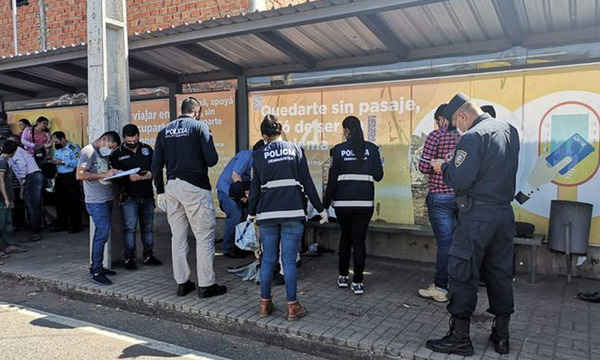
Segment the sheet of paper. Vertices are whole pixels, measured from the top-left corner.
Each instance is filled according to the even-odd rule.
[[[138,167],[139,168],[134,168],[129,170],[120,172],[110,177],[105,178],[102,180],[110,180],[121,177],[127,176],[138,173],[141,169]]]

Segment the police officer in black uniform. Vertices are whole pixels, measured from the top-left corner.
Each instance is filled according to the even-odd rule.
[[[444,183],[456,190],[459,213],[449,254],[449,303],[447,307],[452,317],[448,334],[441,339],[427,340],[427,347],[433,351],[468,356],[474,353],[469,333],[470,318],[476,308],[480,268],[486,284],[490,306],[487,311],[495,315],[490,338],[498,353],[505,354],[509,352],[509,335],[508,330],[510,316],[514,311],[512,282],[513,268],[513,257],[514,215],[510,204],[514,196],[520,143],[517,130],[508,123],[494,119],[463,94],[459,93],[453,98],[444,111],[444,117],[451,120],[453,125],[462,136],[451,162],[432,161],[434,170],[443,172]]]
[[[113,182],[122,185],[123,189],[119,196],[119,204],[121,208],[123,223],[123,237],[125,264],[127,270],[138,270],[134,260],[136,255],[136,231],[138,220],[140,225],[141,238],[143,246],[143,264],[148,265],[161,266],[162,262],[153,256],[153,232],[154,202],[154,194],[152,186],[152,179],[151,166],[154,152],[150,146],[139,141],[139,128],[133,124],[128,124],[123,127],[123,143],[110,155],[110,163],[113,168],[124,171],[140,167],[139,173],[114,179]]]

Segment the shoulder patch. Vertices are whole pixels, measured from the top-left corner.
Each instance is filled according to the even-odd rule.
[[[463,163],[467,156],[467,152],[463,150],[458,150],[455,155],[454,162],[455,167],[458,167]]]
[[[147,156],[151,153],[150,152],[149,149],[144,147],[144,148],[141,149],[141,151],[142,155]]]

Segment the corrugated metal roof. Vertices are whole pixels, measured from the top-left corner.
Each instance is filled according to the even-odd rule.
[[[223,18],[187,23],[153,32],[147,31],[129,37],[130,54],[135,63],[130,62],[132,87],[137,82],[163,84],[184,81],[233,77],[244,74],[275,74],[288,71],[303,72],[342,67],[389,63],[426,58],[439,58],[483,51],[502,51],[517,45],[528,47],[554,46],[579,42],[600,41],[600,3],[595,0],[320,0],[287,7]],[[4,87],[0,86],[0,98],[7,100],[58,92],[45,81],[35,82],[36,77],[73,87],[85,92],[86,83],[82,73],[86,66],[85,43],[37,53],[0,59],[0,74],[16,70],[32,76],[19,78],[0,76]],[[13,89],[26,89],[19,94]],[[76,74],[68,70],[72,64]]]

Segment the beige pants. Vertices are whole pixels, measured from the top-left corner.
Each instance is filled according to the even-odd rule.
[[[214,243],[216,224],[215,210],[211,191],[200,188],[180,179],[168,180],[165,190],[166,206],[167,215],[172,234],[172,258],[174,277],[178,284],[182,284],[189,280],[190,274],[190,269],[187,259],[187,254],[189,249],[187,237],[188,233],[188,226],[190,226],[196,239],[196,257],[198,286],[205,287],[215,284],[215,273],[213,267],[213,263],[215,251]]]

